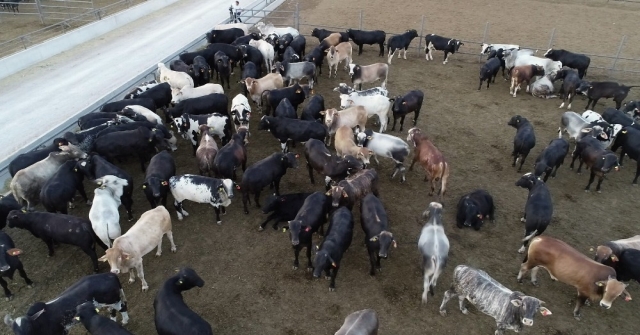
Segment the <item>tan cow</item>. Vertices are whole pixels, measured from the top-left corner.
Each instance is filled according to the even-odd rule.
[[[334,67],[335,76],[337,79],[337,72],[338,66],[341,61],[345,60],[345,70],[349,72],[349,66],[352,62],[352,46],[350,42],[342,42],[336,46],[332,46],[328,49],[324,51],[327,53],[327,61],[329,68],[329,79],[331,76],[331,71]]]
[[[354,140],[354,132],[350,127],[342,125],[336,132],[335,137],[335,141],[334,145],[338,156],[343,157],[347,155],[351,155],[355,157],[367,165],[371,164],[370,163],[370,158],[373,153],[370,149],[363,147],[357,146]]]
[[[352,128],[359,126],[362,132],[365,130],[365,126],[367,119],[367,112],[363,106],[355,106],[339,111],[334,108],[328,109],[319,113],[325,116],[325,125],[327,126],[329,133],[327,147],[331,142],[331,137],[341,126],[345,125]]]
[[[564,242],[548,236],[537,236],[531,240],[527,254],[522,264],[517,278],[520,283],[524,275],[531,269],[531,282],[537,286],[537,273],[540,267],[548,271],[552,279],[574,286],[577,290],[578,296],[573,314],[576,319],[580,320],[580,309],[587,299],[594,301],[600,300],[599,306],[609,309],[616,298],[621,295],[628,301],[632,298],[625,288],[629,285],[616,280],[616,272],[613,268],[596,262]]]
[[[341,43],[342,35],[341,33],[337,32],[333,33],[332,33],[325,38],[321,43],[321,47],[327,48],[331,46],[336,46]]]
[[[259,79],[251,78],[246,78],[244,81],[251,99],[258,108],[261,111],[261,99],[262,93],[266,90],[270,90],[282,88],[284,87],[282,75],[278,73],[270,73],[266,75]]]
[[[610,257],[613,262],[619,261],[619,257],[622,252],[627,249],[635,249],[640,250],[640,235],[636,235],[630,238],[617,240],[604,243],[604,245],[599,245],[596,249],[595,260],[598,262],[603,262]]]
[[[407,142],[414,145],[414,157],[411,165],[409,169],[411,171],[415,163],[419,162],[425,170],[425,176],[424,181],[430,180],[431,186],[431,190],[429,195],[433,195],[435,188],[435,183],[441,179],[441,187],[438,193],[441,203],[445,194],[447,182],[449,174],[449,167],[448,163],[442,154],[419,128],[415,127],[409,130],[408,133]]]
[[[114,240],[112,247],[106,250],[106,254],[98,260],[109,263],[112,273],[117,274],[129,272],[130,276],[129,281],[130,284],[136,280],[132,269],[135,268],[138,275],[142,283],[142,292],[148,291],[148,285],[144,278],[142,257],[148,253],[157,246],[156,257],[161,255],[162,236],[166,234],[170,242],[172,252],[176,252],[176,246],[173,239],[171,220],[170,214],[164,206],[159,206],[142,214],[139,220],[124,234]]]

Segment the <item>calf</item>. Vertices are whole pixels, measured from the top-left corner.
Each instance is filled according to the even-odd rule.
[[[420,90],[413,90],[402,96],[397,96],[394,98],[388,99],[393,102],[391,110],[393,115],[394,122],[391,131],[395,131],[396,122],[399,117],[400,119],[400,130],[402,133],[405,118],[407,114],[414,113],[413,127],[415,127],[420,113],[424,98],[424,93]]]
[[[115,158],[119,158],[125,156],[137,156],[140,162],[141,169],[144,173],[146,163],[149,159],[150,152],[157,148],[164,149],[168,149],[163,146],[163,136],[162,132],[155,129],[151,130],[145,127],[140,127],[134,130],[121,131],[107,134],[96,139],[95,144],[95,152],[106,158],[109,162],[113,162]]]
[[[152,209],[158,206],[159,203],[166,207],[166,202],[169,191],[169,179],[176,174],[176,167],[174,159],[169,152],[165,150],[152,157],[145,173],[145,179],[142,187],[145,195]]]
[[[294,142],[306,142],[311,139],[324,140],[328,135],[327,130],[325,126],[314,121],[309,121],[285,118],[278,118],[264,115],[261,119],[258,125],[258,130],[267,130],[280,142],[283,153],[289,151],[287,143],[290,140]]]
[[[619,258],[622,252],[628,249],[633,249],[640,250],[640,235],[635,235],[635,236],[625,239],[610,241],[598,246],[595,250],[595,254],[594,259],[598,262],[604,263],[610,259],[611,261],[616,262]],[[592,247],[591,251],[594,251]]]
[[[621,295],[628,301],[632,298],[626,290],[627,285],[615,279],[617,274],[613,268],[601,264],[591,259],[562,241],[546,236],[539,236],[532,240],[528,252],[523,261],[517,278],[520,283],[526,273],[531,269],[531,282],[537,286],[537,272],[541,266],[548,271],[552,279],[574,286],[578,292],[576,304],[573,314],[576,319],[580,321],[580,309],[587,299],[594,301],[600,300],[599,305],[608,310],[616,298]]]
[[[40,194],[40,201],[48,212],[54,213],[58,212],[63,214],[67,214],[67,206],[74,209],[73,201],[76,191],[80,193],[87,205],[92,205],[91,201],[87,197],[83,183],[84,178],[82,173],[77,171],[75,167],[77,163],[75,160],[69,160],[60,166],[56,172],[42,187]]]
[[[640,130],[640,125],[636,124],[634,119],[617,109],[611,108],[607,108],[602,114],[602,119],[610,124],[618,124],[624,127],[632,127],[636,129]]]
[[[545,74],[552,74],[562,69],[562,63],[558,61],[554,61],[550,59],[537,57],[523,52],[519,52],[512,67],[527,65],[538,65],[543,66]],[[506,66],[507,64],[507,69],[511,72],[512,68],[507,60],[505,60]]]
[[[144,107],[135,105],[126,106],[123,110],[123,113],[127,112],[128,113],[132,113],[137,116],[143,119],[134,119],[134,121],[148,121],[154,124],[162,124],[162,120],[160,116],[154,112]]]
[[[313,88],[315,82],[317,82],[316,67],[314,63],[308,62],[301,62],[291,63],[286,61],[282,63],[276,62],[275,66],[275,70],[281,74],[284,80],[285,86],[289,86],[293,80],[297,85],[301,79],[307,79],[309,88]]]
[[[590,109],[595,111],[595,105],[599,99],[603,98],[607,99],[611,97],[616,104],[615,108],[619,110],[623,101],[625,100],[631,88],[640,86],[627,86],[619,84],[615,82],[582,82],[576,90],[577,93],[587,96],[588,100],[585,110]],[[588,108],[590,104],[592,107]]]
[[[251,113],[251,108],[249,104],[248,99],[243,94],[237,94],[232,100],[230,114],[232,118],[236,132],[241,127],[249,128],[249,120]]]
[[[196,158],[200,174],[204,176],[205,174],[210,177],[214,177],[214,159],[217,153],[218,149],[217,145],[211,134],[207,125],[200,125],[199,127],[201,135],[200,143],[196,152]]]
[[[449,165],[443,154],[438,150],[425,134],[423,134],[419,128],[413,127],[408,131],[407,142],[411,143],[415,149],[414,152],[414,156],[409,171],[412,171],[413,167],[416,162],[419,162],[425,171],[425,176],[424,181],[430,181],[431,185],[429,196],[432,196],[436,188],[435,183],[441,180],[441,186],[438,195],[441,202],[446,192],[447,181],[449,176]]]
[[[625,102],[622,107],[623,107],[622,110],[624,113],[634,117],[634,119],[637,118],[638,114],[640,114],[640,101],[636,101],[632,100],[631,101]]]
[[[581,115],[574,112],[564,112],[561,118],[561,126],[558,131],[564,126],[564,131],[568,133],[570,139],[573,138],[577,141],[583,137],[585,133],[583,130],[587,130],[591,125],[588,121],[581,116]]]
[[[44,185],[56,172],[58,168],[68,161],[82,158],[86,158],[86,154],[73,145],[68,145],[60,146],[61,152],[53,152],[49,153],[48,157],[29,166],[17,172],[11,181],[10,186],[11,192],[18,203],[27,210],[30,210],[39,203],[41,190]]]
[[[173,120],[176,125],[183,138],[190,140],[193,148],[193,154],[196,155],[197,149],[197,136],[200,132],[200,125],[208,125],[212,135],[216,135],[220,138],[222,145],[225,145],[230,139],[232,131],[231,121],[227,115],[216,113],[211,114],[198,115],[184,114],[180,117]]]
[[[347,126],[341,126],[336,132],[335,137],[335,141],[334,146],[336,150],[337,155],[344,157],[348,155],[353,156],[358,159],[363,163],[365,167],[369,165],[369,159],[373,152],[369,149],[362,147],[357,146],[354,140],[354,133],[352,129]]]
[[[158,63],[158,68],[157,72],[160,84],[166,82],[170,84],[172,89],[176,89],[179,90],[186,86],[195,87],[193,79],[189,74],[182,72],[175,71],[171,70],[163,63]]]
[[[245,35],[249,34],[248,29],[248,27],[246,23],[230,23],[226,24],[219,24],[214,26],[213,29],[216,30],[225,30],[229,29],[236,28],[242,29]],[[251,35],[256,34],[257,36],[257,33],[251,33]]]
[[[612,267],[616,272],[616,277],[618,281],[627,282],[633,280],[640,282],[639,262],[640,260],[640,250],[632,249],[626,249],[620,253],[620,257],[615,257],[615,260],[607,260],[602,264]]]
[[[287,47],[280,57],[280,62],[285,63],[293,63],[300,62],[300,57],[295,51],[292,47]],[[276,67],[276,71],[278,71],[277,66]]]
[[[389,224],[386,212],[382,203],[377,197],[372,194],[368,194],[361,199],[360,208],[360,212],[361,226],[365,234],[365,244],[367,247],[370,263],[370,275],[375,276],[376,270],[381,271],[380,258],[387,259],[391,246],[397,248],[397,243],[393,235],[389,230]]]
[[[216,73],[216,80],[219,80],[221,85],[224,87],[225,80],[226,81],[228,90],[230,87],[230,73],[231,75],[230,62],[229,58],[223,51],[217,51],[214,56],[214,64],[213,68]]]
[[[367,113],[364,107],[360,106],[355,106],[339,111],[333,108],[320,112],[320,114],[325,116],[325,126],[327,127],[329,136],[327,146],[332,142],[330,136],[334,134],[340,127],[345,126],[352,128],[358,126],[364,132],[367,119]]]
[[[205,85],[210,82],[211,78],[212,69],[203,56],[196,56],[193,63],[194,83],[196,87]]]
[[[236,170],[241,165],[243,172],[246,170],[247,152],[245,145],[249,133],[247,128],[243,126],[240,126],[229,142],[219,150],[214,159],[214,170],[217,178],[231,179],[233,181],[237,181]]]
[[[185,87],[175,93],[172,97],[171,104],[177,104],[183,101],[196,98],[207,96],[215,93],[220,94],[225,94],[222,86],[218,84],[207,83],[207,84],[195,88],[191,87]]]
[[[320,46],[316,46],[312,51],[307,54],[302,59],[302,61],[310,62],[314,64],[315,64],[317,71],[318,69],[318,74],[322,74],[322,65],[324,60],[325,54],[325,50],[323,50]]]
[[[306,247],[306,254],[308,262],[306,270],[310,271],[314,269],[311,261],[312,235],[320,230],[324,232],[323,226],[330,210],[330,201],[329,197],[321,192],[314,192],[305,198],[299,209],[292,220],[288,221],[288,225],[282,229],[284,230],[289,229],[289,236],[294,253],[293,269],[297,270],[299,266],[299,254],[302,249]]]
[[[46,303],[42,302],[37,302],[30,306],[25,315],[19,317],[14,320],[10,314],[5,315],[4,321],[16,334],[27,335],[55,335],[67,333],[69,328],[73,326],[77,306],[87,301],[91,302],[96,306],[109,306],[111,313],[111,319],[116,320],[116,311],[120,311],[123,326],[129,322],[125,295],[117,275],[112,273],[102,273],[82,277],[54,299]]]
[[[329,191],[331,181],[338,182],[354,172],[363,168],[363,164],[351,155],[343,157],[332,155],[321,140],[311,139],[305,143],[305,150],[304,154],[307,162],[307,166],[311,183],[315,184],[313,169],[321,174],[325,175],[325,186]]]
[[[422,256],[422,264],[424,280],[422,298],[422,303],[426,305],[428,298],[427,292],[434,296],[434,289],[437,284],[437,280],[442,273],[446,265],[448,259],[449,245],[449,241],[445,233],[442,218],[442,204],[435,202],[431,202],[428,208],[422,214],[422,219],[426,221],[422,229],[418,243],[418,248]]]
[[[148,253],[157,245],[156,257],[161,255],[162,236],[166,234],[170,242],[172,252],[176,253],[176,246],[173,240],[171,218],[167,209],[163,206],[159,206],[143,213],[138,221],[123,235],[115,239],[112,246],[105,251],[105,255],[99,259],[110,264],[112,274],[129,273],[129,285],[135,281],[135,277],[132,269],[135,268],[138,276],[141,280],[143,293],[148,290],[148,285],[144,277],[142,257]]]
[[[74,319],[79,322],[93,335],[133,335],[123,327],[115,322],[105,317],[98,314],[99,311],[92,301],[87,301],[77,306]]]
[[[230,75],[233,75],[236,64],[241,63],[243,59],[243,54],[239,47],[233,45],[221,43],[208,44],[207,48],[210,52],[206,58],[208,63],[212,69],[216,67],[216,63],[217,59],[216,54],[220,51],[219,57],[223,55],[228,57]]]
[[[17,172],[38,162],[48,157],[51,152],[58,152],[62,150],[61,146],[69,144],[68,140],[61,138],[55,138],[51,144],[41,149],[28,152],[19,155],[15,158],[9,163],[9,171],[12,178]]]
[[[380,126],[380,131],[381,133],[387,129],[389,117],[389,111],[391,110],[393,103],[390,99],[381,95],[361,96],[355,95],[341,95],[341,108],[345,109],[349,107],[362,106],[366,111],[368,117],[377,116]]]
[[[398,58],[400,58],[400,54],[404,49],[404,58],[406,61],[406,53],[410,44],[414,38],[418,37],[418,33],[415,29],[411,29],[402,34],[390,37],[387,43],[388,57],[388,64],[390,64],[394,56],[396,51],[399,50]]]
[[[340,266],[341,260],[344,254],[348,249],[351,244],[353,238],[354,220],[350,209],[343,207],[336,209],[331,215],[329,227],[323,241],[319,247],[315,257],[315,265],[313,271],[314,278],[319,278],[323,270],[326,277],[330,279],[329,291],[335,291],[335,280]]]
[[[527,83],[526,92],[529,92],[533,77],[538,76],[544,75],[544,68],[539,65],[524,65],[514,67],[511,71],[511,80],[510,93],[515,98],[518,90],[520,90],[520,86],[525,82]]]
[[[372,309],[366,309],[351,313],[346,317],[344,322],[342,326],[334,335],[347,335],[351,334],[372,335],[378,335],[378,317],[376,312]]]
[[[280,194],[280,180],[285,175],[288,168],[297,168],[298,164],[297,159],[300,155],[291,153],[275,153],[255,163],[244,172],[240,185],[240,189],[243,195],[244,214],[249,214],[247,204],[250,200],[250,194],[253,193],[256,206],[260,209],[259,199],[261,191],[265,186],[274,185],[276,197]]]
[[[433,61],[432,50],[444,51],[444,58],[443,65],[448,62],[449,54],[455,54],[464,43],[456,39],[452,39],[433,34],[428,34],[425,38],[425,51],[427,61],[430,57]]]
[[[300,116],[300,120],[315,121],[322,123],[323,119],[322,115],[320,113],[325,110],[324,99],[322,95],[317,94],[311,97],[310,97],[307,103],[304,107]]]
[[[531,239],[543,233],[551,222],[553,213],[553,205],[550,193],[548,187],[543,181],[536,177],[531,173],[525,173],[514,185],[528,189],[528,194],[523,217],[519,220],[525,223],[525,232],[522,246],[517,252],[523,254]]]
[[[120,200],[123,194],[123,188],[128,185],[128,181],[112,175],[107,175],[95,180],[99,187],[94,190],[94,198],[92,206],[89,212],[89,218],[91,222],[93,230],[100,240],[107,246],[111,247],[111,239],[115,239],[121,235],[121,230],[119,222],[119,218],[118,207],[122,204]]]
[[[376,171],[372,169],[363,169],[349,176],[345,179],[332,186],[326,194],[332,198],[332,206],[336,208],[340,206],[346,206],[349,210],[365,196],[370,193],[374,194],[377,198],[379,196],[378,185],[378,175]]]
[[[358,47],[358,55],[361,55],[363,51],[363,44],[371,45],[378,44],[379,46],[379,57],[382,57],[384,53],[384,45],[386,37],[386,33],[381,30],[366,31],[362,30],[351,29],[347,29],[346,31],[350,38]]]
[[[582,79],[586,74],[588,68],[590,64],[590,58],[583,54],[578,54],[561,49],[548,49],[544,55],[544,57],[548,58],[554,61],[560,61],[564,66],[578,70],[579,78]]]
[[[401,182],[406,181],[404,162],[410,152],[409,145],[401,139],[395,136],[373,132],[372,130],[368,129],[364,131],[356,130],[356,141],[358,146],[362,146],[368,148],[373,152],[373,156],[377,164],[380,165],[377,156],[386,157],[392,159],[395,163],[395,169],[391,176],[393,179],[399,171],[401,174]]]
[[[297,119],[297,115],[296,111],[287,98],[283,98],[280,102],[274,112],[274,117],[278,118],[279,117],[295,119]]]
[[[544,174],[543,180],[546,184],[549,176],[555,178],[558,169],[563,163],[569,149],[569,145],[568,141],[562,138],[558,138],[550,141],[548,145],[540,154],[537,158],[534,164],[534,175],[539,178]]]
[[[519,173],[529,153],[534,146],[536,141],[535,134],[532,124],[525,118],[519,115],[514,115],[507,124],[517,129],[513,142],[514,143],[512,152],[513,160],[512,167],[515,167],[519,159],[520,161],[520,165],[517,170]]]
[[[153,303],[155,314],[155,328],[159,335],[177,335],[185,333],[203,335],[213,335],[213,331],[211,325],[199,315],[187,306],[181,293],[196,287],[203,288],[205,281],[192,269],[187,267],[183,267],[173,276],[167,279],[156,295]]]
[[[345,61],[345,70],[349,72],[349,66],[352,62],[352,46],[350,42],[342,42],[335,46],[331,46],[326,50],[329,69],[329,79],[331,76],[331,72],[334,68],[334,77],[338,78],[337,77],[337,72],[338,66],[340,62]]]
[[[263,214],[270,214],[263,223],[260,224],[258,231],[263,231],[268,222],[272,220],[274,221],[273,225],[273,229],[277,231],[279,222],[294,220],[298,212],[303,205],[305,199],[313,193],[294,193],[277,196],[275,195],[270,196],[262,208]]]
[[[492,196],[485,190],[479,189],[462,196],[460,199],[457,206],[456,223],[458,228],[468,227],[472,227],[478,232],[486,219],[490,219],[495,223],[495,206]]]
[[[25,271],[22,263],[18,257],[23,251],[20,249],[15,248],[15,244],[9,235],[4,232],[0,231],[0,284],[2,287],[7,301],[11,301],[13,298],[13,293],[9,290],[7,282],[2,277],[6,277],[12,280],[16,270],[25,281],[27,287],[32,288],[33,286],[33,281],[29,279]]]
[[[634,179],[633,178],[632,184],[636,185],[640,174],[640,130],[630,127],[623,127],[616,137],[611,150],[613,152],[617,151],[618,148],[622,148],[619,158],[619,166],[622,166],[625,155],[628,155],[630,159],[636,160],[637,166]]]
[[[275,54],[274,47],[266,41],[262,40],[250,40],[249,45],[258,49],[262,54],[267,72],[271,72],[272,68],[275,58]],[[256,64],[256,66],[261,66],[261,64]]]
[[[600,188],[601,184],[607,173],[612,170],[619,171],[619,164],[614,152],[601,148],[597,139],[591,136],[586,136],[577,142],[576,147],[572,155],[573,157],[570,168],[573,169],[575,160],[579,158],[580,162],[577,173],[580,173],[584,162],[590,171],[589,181],[584,191],[588,192],[596,176],[599,178],[596,188],[596,192],[601,193]]]
[[[236,40],[236,39],[245,35],[244,30],[239,28],[228,28],[230,29],[218,30],[212,30],[205,35],[208,43],[223,43],[230,44]]]
[[[116,113],[121,111],[125,107],[129,105],[137,105],[142,106],[150,110],[155,111],[156,107],[154,100],[150,98],[136,98],[132,99],[126,99],[118,101],[107,103],[102,106],[100,112],[112,113]]]
[[[355,85],[359,85],[358,87],[361,91],[363,83],[372,83],[377,81],[381,79],[384,79],[381,85],[382,88],[386,88],[386,84],[388,76],[389,68],[388,64],[381,63],[377,63],[369,65],[364,66],[358,65],[351,63],[349,66],[349,74],[354,88],[355,90]]]
[[[192,66],[187,64],[183,61],[179,59],[170,62],[169,67],[170,70],[178,72],[182,72],[187,74],[191,76],[193,79],[193,70]]]
[[[234,182],[229,179],[219,179],[188,174],[171,177],[169,181],[171,192],[174,199],[174,206],[179,221],[190,214],[184,208],[182,204],[184,200],[188,200],[199,203],[207,203],[214,207],[216,215],[216,221],[219,226],[222,222],[220,216],[220,211],[226,215],[226,208],[231,204],[231,200],[234,196],[233,191]]]
[[[505,71],[506,65],[506,61],[504,57],[504,50],[502,49],[498,49],[496,50],[492,50],[489,54],[487,58],[487,60],[491,59],[492,58],[496,58],[500,60],[500,66],[502,70],[502,75],[506,80]]]
[[[246,78],[244,81],[246,87],[249,95],[253,102],[257,105],[259,110],[261,111],[262,103],[262,96],[265,91],[269,91],[281,88],[283,87],[283,77],[278,73],[270,73],[259,79],[250,78]]]
[[[525,326],[533,326],[534,319],[537,312],[540,312],[544,317],[552,314],[550,310],[543,306],[544,302],[534,297],[525,295],[521,292],[508,289],[490,276],[484,271],[465,265],[459,265],[454,269],[453,282],[450,289],[446,291],[440,308],[440,314],[445,317],[447,313],[445,307],[449,300],[458,296],[461,312],[466,315],[470,313],[465,306],[465,300],[469,301],[481,312],[494,318],[497,329],[495,335],[503,335],[505,330],[522,331]]]
[[[294,37],[291,34],[287,33],[278,36],[276,46],[277,51],[276,51],[280,57],[282,57],[284,52],[286,51],[293,40]]]
[[[489,87],[491,82],[495,83],[495,79],[501,66],[501,61],[497,58],[491,58],[482,66],[480,70],[478,91],[479,89],[480,91],[483,81],[487,80],[487,85],[486,89],[490,88]]]
[[[262,77],[262,69],[260,65],[249,61],[250,62],[245,62],[242,73],[240,82],[238,82],[243,90],[243,94],[246,96],[249,96],[247,88],[244,81],[248,78],[258,78]]]
[[[347,33],[341,32],[335,32],[337,33],[332,33],[322,40],[319,45],[323,51],[331,47],[332,46],[336,46],[341,43],[347,42],[349,41],[349,37]]]
[[[564,69],[556,72],[555,80],[562,79],[563,83],[561,87],[562,91],[562,97],[563,101],[559,108],[563,108],[567,99],[569,100],[569,104],[567,105],[567,109],[571,109],[571,105],[574,98],[577,92],[576,91],[580,85],[582,81],[579,76],[577,72],[573,70]]]

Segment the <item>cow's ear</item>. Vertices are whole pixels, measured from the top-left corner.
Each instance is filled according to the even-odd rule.
[[[331,189],[325,193],[325,195],[330,196],[331,196],[331,192],[332,194]]]
[[[23,253],[24,252],[20,249],[14,248],[7,250],[7,254],[13,256],[17,256]]]
[[[539,309],[540,313],[544,316],[552,315],[552,312],[548,309],[545,307],[540,307]]]
[[[517,307],[520,307],[522,305],[522,301],[518,299],[513,299],[512,301],[511,299],[511,304]]]
[[[406,105],[406,101],[401,104]]]
[[[320,115],[324,115],[327,113],[324,111],[320,111]],[[622,132],[624,133],[627,131]]]
[[[611,257],[610,257],[613,262],[617,262],[618,260],[617,256],[615,255],[611,255]]]
[[[142,189],[146,189],[147,188],[147,184],[145,183],[143,184],[142,185]]]
[[[372,140],[372,136],[367,136],[368,141],[369,140]]]
[[[103,256],[97,260],[104,262],[107,262],[108,260],[106,255]]]

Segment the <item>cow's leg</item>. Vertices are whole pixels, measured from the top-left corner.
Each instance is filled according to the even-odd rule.
[[[602,180],[603,182],[605,175],[604,177],[604,173],[601,177],[600,175],[599,178],[596,188],[596,192],[599,193],[601,193],[600,186],[601,188]]]
[[[46,244],[48,248],[49,254],[48,252],[48,257],[50,257],[54,256],[53,239],[43,239],[43,240]]]
[[[77,191],[80,193],[84,200],[87,205],[92,205],[92,201],[88,199],[87,195],[86,194],[84,186],[82,182],[79,182],[77,186]]]
[[[129,278],[128,283],[131,284],[135,282],[135,276],[134,271],[133,269],[129,269]]]
[[[537,266],[532,269],[531,270],[531,281],[534,286],[538,286],[539,285],[537,279],[537,275],[540,268],[541,267]]]
[[[280,177],[275,180],[274,179],[275,191],[276,196],[280,196],[280,185],[281,177]]]
[[[412,162],[410,166],[409,171],[412,171],[413,169],[414,164],[417,162],[419,157],[414,152],[414,156]]]
[[[263,223],[261,223],[258,229],[258,231],[263,231],[269,221],[273,220],[278,215],[275,213],[276,212],[272,213],[267,217]],[[274,225],[274,227],[277,227],[277,221]]]
[[[306,247],[306,254],[308,262],[307,265],[307,271],[309,272],[313,270],[313,267],[311,259],[311,254],[312,246],[310,242]]]
[[[330,291],[335,291],[335,281],[338,271],[339,268],[334,266],[331,272],[331,276],[329,288]]]
[[[167,233],[166,231],[166,235],[169,240],[171,247],[171,251],[175,253],[177,251],[177,247],[175,243],[174,242],[172,231],[168,231]]]
[[[523,165],[525,161],[527,156],[529,155],[527,154],[522,154],[521,157],[520,165],[517,171],[520,172]]]
[[[397,120],[397,116],[394,115],[392,128],[391,131],[395,131],[395,128]]]
[[[178,219],[180,222],[183,218],[183,216],[188,216],[188,214],[184,209],[182,205],[182,202],[178,202],[177,200],[174,200],[174,207],[176,210],[176,214],[178,218]]]
[[[142,262],[141,260],[137,266],[136,265],[136,270],[137,274],[141,281],[142,285],[142,290],[143,292],[147,292],[149,287],[144,277],[144,274]]]
[[[637,166],[635,177],[632,183],[633,185],[637,185],[637,181],[639,176],[640,176],[640,163],[638,163]]]
[[[296,270],[298,269],[299,265],[299,254],[301,250],[301,246],[299,245],[297,246],[293,246],[294,252],[294,256],[293,269]]]
[[[307,160],[307,166],[310,180],[311,184],[315,184],[315,182],[313,174],[313,169],[309,162]]]
[[[445,65],[448,61],[448,59],[450,55],[447,51],[444,51],[444,58],[443,65]]]
[[[255,192],[254,199],[256,203],[256,207],[258,208],[261,208],[261,204],[260,206],[259,201],[261,190],[258,190]],[[276,196],[279,196],[278,188],[276,188]]]
[[[220,218],[220,210],[219,206],[214,206],[214,210],[216,217],[216,223],[219,225],[221,225],[222,222]]]
[[[567,109],[571,109],[572,101],[575,95],[575,92],[573,95],[570,93],[568,94],[569,102],[569,106],[568,104]]]
[[[595,178],[595,173],[592,167],[591,171],[589,181],[586,187],[585,188],[585,192],[589,192],[590,191],[590,187],[593,182]]]
[[[528,265],[528,255],[525,255],[525,257],[521,265],[521,267],[517,276],[517,281],[520,283],[522,283],[523,278],[529,270],[530,269]]]
[[[370,274],[371,276],[375,276],[376,260],[375,258],[376,256],[374,251],[369,251],[370,269]],[[366,244],[366,241],[365,242]]]
[[[359,44],[358,47],[358,55],[361,55],[363,51],[363,44]]]
[[[132,221],[134,217],[133,216],[132,211],[132,207],[133,201],[130,194],[126,194],[121,197],[121,202],[124,207],[125,207],[128,217],[128,221]]]
[[[589,297],[583,296],[579,293],[576,301],[576,305],[573,312],[574,317],[576,320],[580,320],[581,317],[580,312],[581,307],[584,305],[588,298]]]
[[[249,198],[250,194],[249,194],[248,190],[244,190],[246,191],[243,191],[242,200],[245,214],[249,214],[248,208],[247,206],[248,201],[249,203]]]
[[[90,258],[92,262],[94,269],[94,273],[98,273],[99,271],[97,256],[95,249],[95,245],[90,246],[92,247],[88,247],[82,248],[83,252],[85,252]]]
[[[8,283],[1,277],[0,278],[0,284],[2,287],[4,291],[6,297],[6,301],[9,301],[13,299],[13,295],[11,291],[10,291],[8,287]]]
[[[400,130],[398,131],[402,132],[403,131],[403,127],[406,115],[407,114],[403,115],[402,116],[400,120]],[[415,123],[414,121],[414,125],[415,127]]]
[[[457,294],[454,289],[453,287],[446,291],[445,291],[443,299],[439,309],[439,311],[442,316],[446,316],[447,313],[445,308],[447,303],[449,302],[449,300],[457,296]]]
[[[157,257],[161,256],[162,252],[162,235],[158,242],[157,246],[157,250],[155,256]]]
[[[512,154],[513,158],[512,167],[515,167],[518,157],[518,154],[516,150],[514,150]]]
[[[404,54],[403,59],[406,60],[407,58],[406,59],[407,53],[407,51],[408,47],[404,49]]]
[[[17,269],[20,275],[25,281],[25,282],[27,285],[27,287],[32,288],[34,284],[32,280],[29,278],[28,277],[24,269],[22,264],[20,264],[18,268],[17,266]]]
[[[590,103],[591,105],[592,100],[589,96],[588,98],[588,102],[585,108],[585,110],[589,109]]]
[[[382,57],[384,54],[384,43],[380,43],[379,46],[380,51],[379,53],[379,57]]]
[[[391,62],[394,56],[397,49],[394,49],[393,53],[389,48],[388,59],[388,64],[391,64]]]

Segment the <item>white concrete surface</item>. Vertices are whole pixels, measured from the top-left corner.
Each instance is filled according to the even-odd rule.
[[[154,0],[142,3],[131,8],[106,17],[101,20],[95,22],[81,27],[14,54],[6,57],[0,60],[0,79],[4,78],[44,60],[92,39],[97,37],[167,6],[180,0]]]

